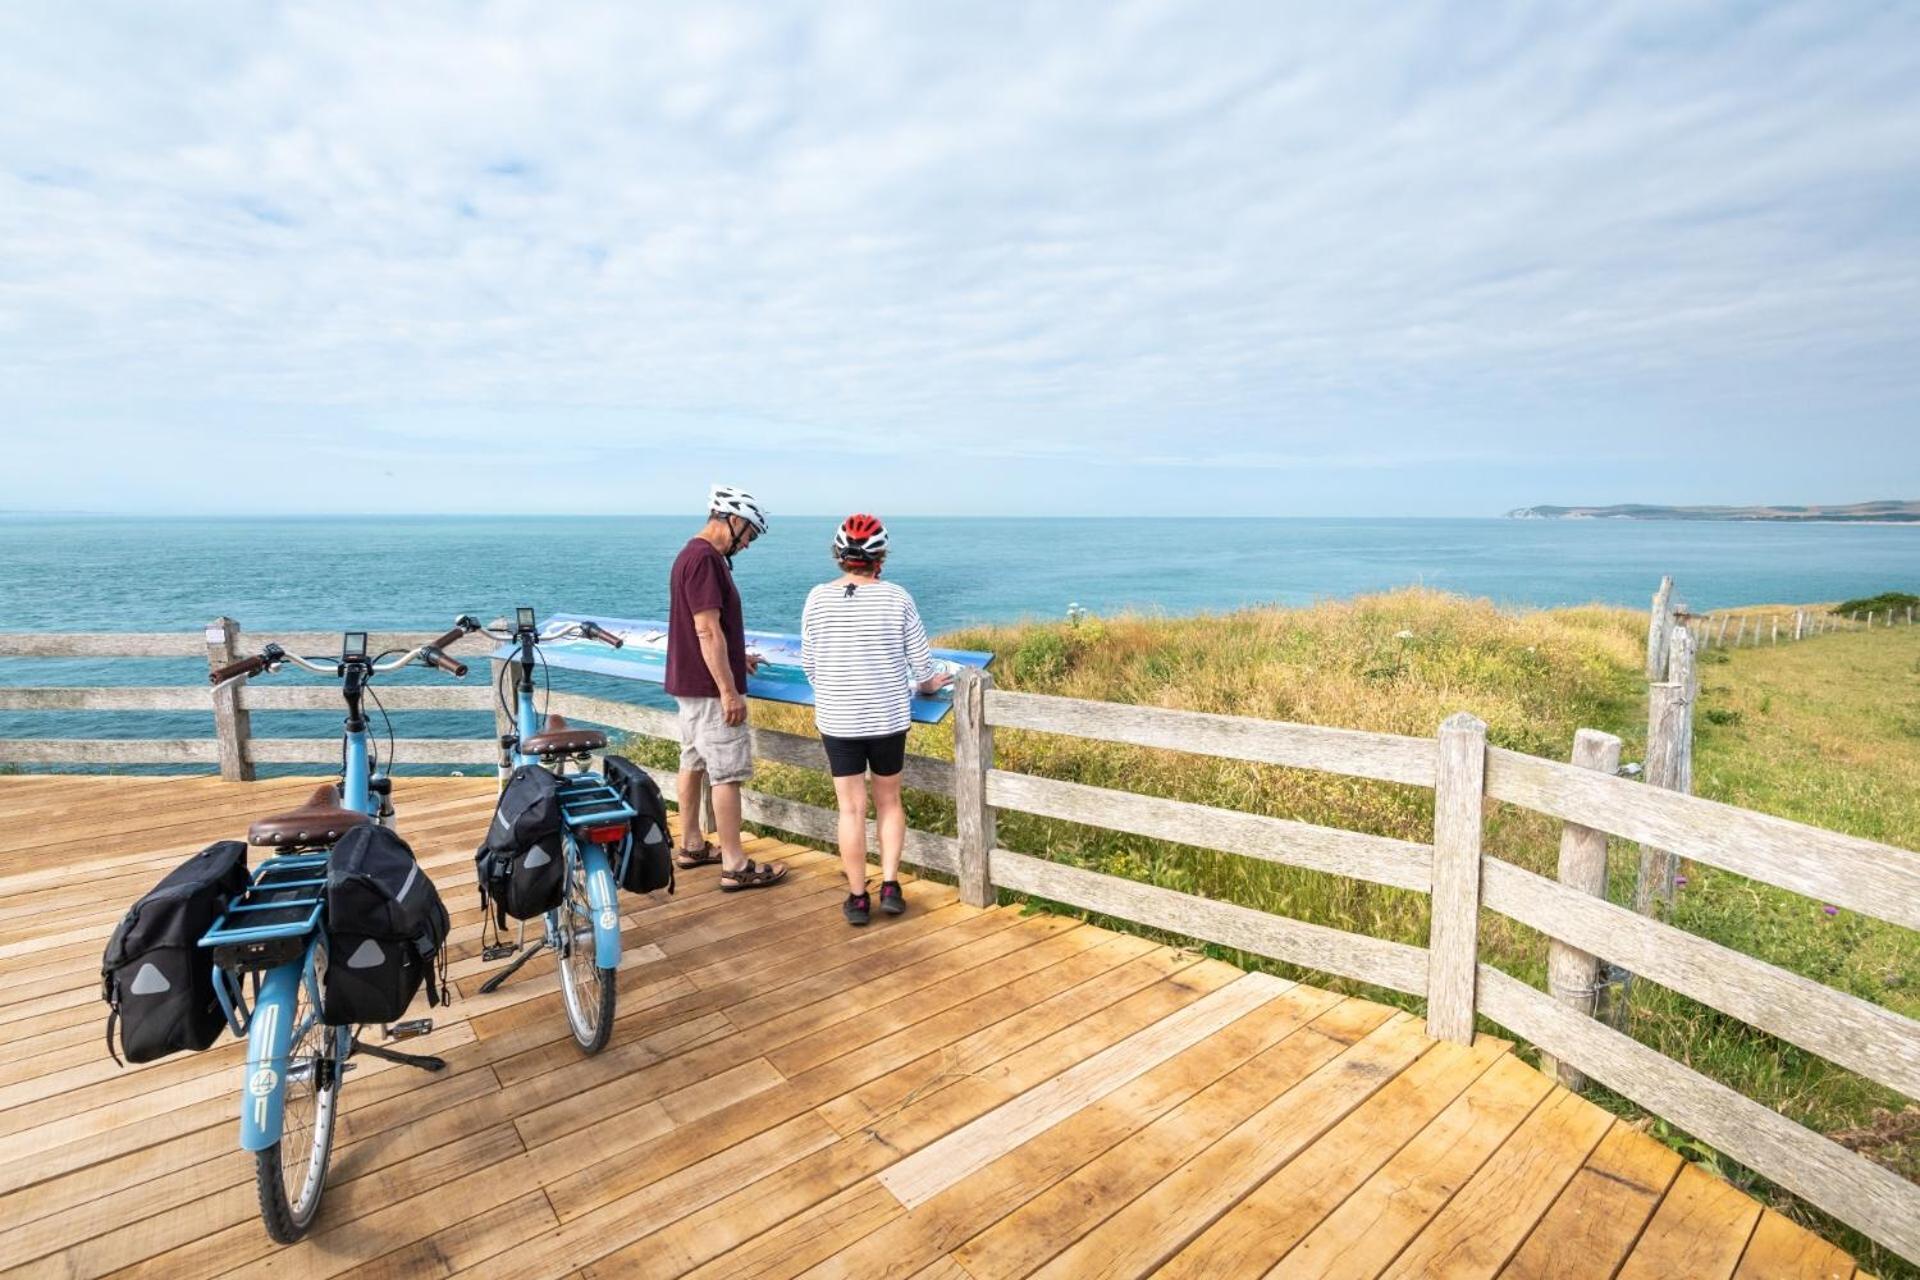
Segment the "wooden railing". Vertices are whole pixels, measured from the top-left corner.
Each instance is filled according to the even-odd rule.
[[[1428,739],[996,690],[985,672],[966,671],[955,688],[954,761],[909,756],[906,785],[955,798],[957,836],[910,830],[907,861],[956,878],[965,901],[988,905],[1001,891],[1032,896],[1424,998],[1430,1035],[1468,1041],[1480,1015],[1539,1047],[1563,1080],[1595,1079],[1911,1260],[1920,1261],[1920,1187],[1594,1019],[1593,990],[1599,956],[1909,1097],[1920,1098],[1920,1023],[1607,900],[1605,838],[1615,836],[1920,931],[1920,855],[1616,776],[1619,740],[1583,729],[1568,764],[1488,746],[1485,725],[1468,714],[1452,716]],[[1433,789],[1434,843],[1417,843],[996,769],[995,729],[1075,736]],[[1432,919],[1426,947],[1390,941],[1050,861],[998,844],[996,812],[1005,809],[1429,893]],[[337,707],[333,689],[241,688],[217,722],[231,743],[0,741],[0,762],[220,762],[241,777],[254,761],[333,761],[333,741],[252,738],[245,718],[255,711]],[[0,636],[0,655],[205,655],[216,664],[237,647],[238,633],[225,621],[199,636]],[[1564,824],[1557,880],[1485,854],[1481,840],[1489,800],[1544,813]],[[14,689],[0,691],[0,710],[177,710],[211,707],[206,689]],[[1481,961],[1478,942],[1482,908],[1521,922],[1549,938],[1549,990],[1543,992]],[[671,714],[606,698],[554,691],[549,706],[569,719],[662,739],[678,737]],[[838,827],[834,811],[750,789],[741,803],[747,821],[831,843]],[[492,704],[484,688],[392,688],[381,695],[391,707],[480,710]],[[807,769],[825,765],[816,740],[756,728],[755,757]],[[403,744],[406,758],[492,762],[497,750],[490,741],[417,740]],[[315,650],[333,636],[250,636]],[[375,642],[403,646],[426,637],[389,636]],[[655,772],[670,795],[672,775]]]

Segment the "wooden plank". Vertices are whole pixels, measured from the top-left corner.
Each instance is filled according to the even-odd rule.
[[[1690,1164],[1684,1166],[1624,1265],[1617,1274],[1620,1280],[1665,1280],[1684,1275],[1691,1280],[1727,1280],[1733,1273],[1761,1215],[1760,1207],[1731,1186]]]
[[[219,765],[217,744],[209,737],[205,739],[0,739],[0,762],[23,764],[178,764]]]
[[[996,727],[1017,728],[1319,771],[1431,787],[1434,776],[1434,743],[1431,739],[1286,723],[1243,717],[994,690],[986,698],[987,720]]]
[[[1509,1055],[1499,1061],[1425,1127],[1284,1257],[1270,1274],[1291,1277],[1337,1277],[1352,1280],[1377,1276],[1536,1108],[1552,1087],[1546,1077]]]
[[[1679,1172],[1682,1161],[1678,1154],[1625,1124],[1617,1121],[1501,1273],[1502,1280],[1610,1280],[1637,1239]]]
[[[1487,751],[1485,723],[1466,713],[1457,713],[1445,720],[1439,732],[1435,788],[1433,874],[1427,985],[1427,1029],[1430,1036],[1466,1045],[1473,1037],[1481,878],[1484,776]]]
[[[471,679],[465,684],[385,686],[377,690],[380,702],[387,710],[433,710],[486,712],[494,706],[491,690]],[[324,686],[281,685],[250,682],[240,685],[242,706],[254,711],[316,710],[340,713],[344,706],[339,688]]]
[[[833,1268],[849,1275],[898,1274],[965,1242],[1169,1113],[1202,1094],[1299,1032],[1306,1024],[1340,1002],[1339,996],[1297,985],[1260,1008],[1004,1156],[907,1214],[878,1183],[874,1188],[893,1212],[834,1250]],[[795,1259],[802,1268],[827,1259],[824,1254]],[[1317,1033],[1303,1040],[1332,1048],[1332,1043]],[[1246,1104],[1248,1113],[1270,1094]]]
[[[1498,1272],[1593,1151],[1613,1122],[1610,1115],[1574,1094],[1559,1089],[1526,1119],[1381,1275],[1385,1277],[1490,1276]]]
[[[415,739],[401,738],[392,743],[393,758],[401,763],[454,763],[490,765],[496,761],[499,749],[492,742],[478,738]],[[260,763],[322,763],[339,758],[339,739],[254,738],[251,744],[252,759]]]
[[[954,691],[954,751],[953,790],[959,839],[956,866],[962,900],[972,906],[988,906],[996,900],[990,862],[996,839],[996,817],[987,793],[987,780],[994,763],[993,730],[986,717],[985,700],[992,689],[992,676],[984,671],[966,667],[959,673]]]
[[[1424,892],[1430,888],[1432,851],[1427,845],[1295,821],[994,769],[986,778],[987,802],[993,806],[1203,848],[1208,848]]]
[[[1845,1280],[1854,1275],[1854,1259],[1843,1250],[1825,1241],[1771,1209],[1764,1209],[1734,1275],[1736,1280]]]
[[[338,658],[344,632],[359,628],[343,626],[337,629],[313,631],[243,631],[239,643],[241,653],[258,653],[269,643],[276,643],[286,650],[304,655]],[[369,653],[377,653],[387,650],[402,651],[420,646],[438,638],[442,631],[438,629],[431,631],[375,631],[368,635]],[[481,632],[473,632],[454,641],[445,651],[469,661],[486,655],[499,646],[499,642]]]
[[[1594,1020],[1581,1018],[1542,993],[1484,964],[1480,972],[1482,1013],[1526,1039],[1581,1067],[1587,1074],[1903,1256],[1920,1259],[1920,1187]]]
[[[1108,1219],[1099,1230],[1082,1237],[1033,1274],[1058,1280],[1074,1277],[1136,1275],[1152,1272],[1275,1171],[1292,1160],[1353,1109],[1363,1103],[1431,1046],[1415,1021],[1402,1013],[1287,1092]]]
[[[1008,1280],[1028,1274],[1089,1233],[1164,1178],[1388,1022],[1391,1011],[1368,1002],[1350,999],[1316,1005],[1313,992],[1301,1012],[1313,1020],[1096,1156],[1022,1204],[1004,1203],[990,1216],[999,1220],[953,1253],[979,1280]]]
[[[0,632],[0,657],[204,657],[204,642],[199,630],[177,632],[145,633],[86,633]]]
[[[1912,1097],[1920,1097],[1920,1022],[1674,927],[1579,892],[1499,860],[1489,859],[1484,867],[1486,907],[1592,953],[1602,953],[1637,974],[1690,997]]]
[[[210,712],[212,704],[207,687],[122,687],[39,686],[0,688],[0,710],[13,711],[177,711]]]
[[[1247,974],[1196,1003],[1088,1059],[968,1125],[950,1133],[881,1174],[880,1181],[910,1210],[1034,1137],[1104,1097],[1286,990],[1292,983],[1263,974]]]
[[[1487,764],[1487,793],[1494,798],[1617,835],[1910,928],[1920,929],[1920,858],[1907,851],[1769,816],[1493,747]]]
[[[1508,1050],[1507,1043],[1483,1036],[1473,1047],[1442,1044],[1429,1051],[1293,1161],[1279,1170],[1170,1260],[1158,1274],[1173,1280],[1212,1280],[1220,1276],[1263,1275],[1327,1215]]]
[[[1603,900],[1607,899],[1607,834],[1572,822],[1563,825],[1557,867],[1558,882],[1574,891]],[[1594,953],[1577,948],[1549,930],[1548,990],[1559,1001],[1590,1018],[1595,1012],[1599,959]],[[1617,772],[1622,744],[1616,736],[1585,728],[1577,730],[1571,761],[1577,767],[1611,775]],[[1554,1076],[1564,1085],[1578,1093],[1586,1083],[1577,1069],[1546,1056],[1542,1060],[1542,1070]],[[1483,877],[1483,901],[1487,886]]]
[[[993,854],[997,886],[1017,892],[1026,893],[1309,968],[1416,994],[1425,991],[1427,974],[1426,953],[1422,949],[1329,928],[1056,863],[999,848]]]

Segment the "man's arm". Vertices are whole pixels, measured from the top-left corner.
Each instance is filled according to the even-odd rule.
[[[695,612],[694,625],[703,659],[718,690],[725,722],[730,725],[742,724],[746,718],[746,704],[739,690],[734,687],[729,660],[727,641],[720,622],[720,613],[718,609]]]

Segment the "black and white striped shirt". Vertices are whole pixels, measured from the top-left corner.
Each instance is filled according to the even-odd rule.
[[[882,582],[852,584],[843,580],[815,586],[808,596],[802,615],[802,665],[816,695],[816,724],[821,733],[835,737],[870,738],[904,732],[910,725],[910,704],[914,686],[932,675],[934,666],[925,629],[910,593],[895,584]]]

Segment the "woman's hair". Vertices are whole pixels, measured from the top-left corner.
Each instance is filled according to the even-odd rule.
[[[835,561],[843,571],[859,574],[878,574],[886,557],[884,552],[876,556],[847,556],[835,555]]]

